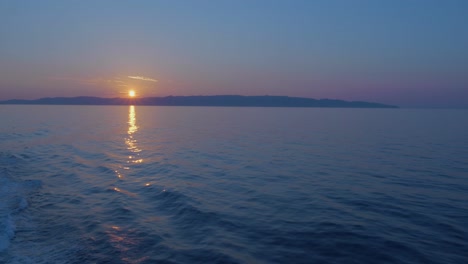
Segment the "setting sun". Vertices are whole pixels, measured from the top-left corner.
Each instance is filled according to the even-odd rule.
[[[130,90],[128,93],[129,96],[131,97],[135,97],[136,95],[135,91],[134,90]]]

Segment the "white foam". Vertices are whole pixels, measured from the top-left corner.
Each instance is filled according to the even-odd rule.
[[[40,187],[41,183],[40,181],[18,181],[13,179],[8,170],[4,168],[0,170],[0,248],[0,252],[5,251],[10,245],[11,241],[14,237],[16,228],[15,223],[15,218],[19,216],[20,213],[28,207],[27,195],[32,191]],[[6,158],[10,159],[11,157]]]
[[[18,205],[18,210],[23,210],[28,207],[28,203],[26,199],[23,197],[22,196]]]
[[[15,225],[10,214],[1,220],[0,227],[0,252],[1,252],[8,248],[10,244],[10,240],[14,237],[15,233]]]
[[[0,253],[9,247],[10,241],[14,236],[15,226],[13,221],[11,215],[17,208],[15,205],[15,201],[17,198],[17,184],[11,181],[4,175],[0,175],[0,197],[2,197],[0,204]]]

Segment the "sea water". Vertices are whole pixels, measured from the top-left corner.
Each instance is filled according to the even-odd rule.
[[[7,106],[0,106],[0,263],[468,263],[468,110],[463,110],[278,108],[166,107],[142,106]]]

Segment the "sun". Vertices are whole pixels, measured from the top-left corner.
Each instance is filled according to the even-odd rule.
[[[134,90],[130,90],[128,93],[129,97],[135,97],[136,96],[136,92]]]

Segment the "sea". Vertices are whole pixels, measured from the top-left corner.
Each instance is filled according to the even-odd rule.
[[[289,263],[468,263],[468,110],[220,107],[94,106],[0,105],[0,263]]]

